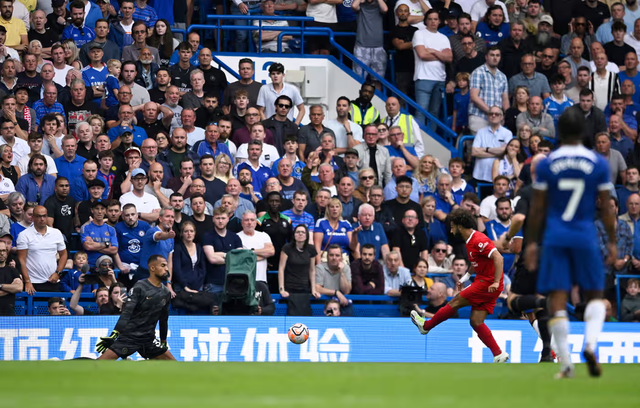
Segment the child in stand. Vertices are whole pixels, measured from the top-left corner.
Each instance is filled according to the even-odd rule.
[[[455,93],[453,99],[454,110],[453,111],[452,125],[451,129],[458,134],[469,134],[468,123],[468,108],[470,100],[469,85],[470,77],[469,73],[461,72],[454,77],[458,88]]]
[[[107,63],[107,66],[109,73],[106,80],[105,87],[105,93],[102,102],[101,108],[106,109],[116,105],[120,102],[117,98],[120,86],[118,78],[120,75],[122,63],[118,60],[114,59],[110,59]]]
[[[552,76],[549,83],[553,93],[543,101],[544,110],[551,115],[554,121],[554,125],[557,130],[558,121],[562,113],[569,107],[573,106],[574,102],[567,97],[564,93],[565,87],[565,78],[561,75],[557,74]]]
[[[86,252],[82,251],[78,251],[74,257],[74,269],[68,271],[68,273],[64,274],[60,282],[62,292],[69,292],[74,293],[79,285],[79,278],[82,273],[81,270],[82,266],[87,263],[88,259]],[[89,293],[95,291],[98,287],[98,285],[84,285],[83,292],[87,292]]]
[[[109,150],[104,150],[99,153],[98,156],[99,167],[96,178],[103,181],[105,185],[105,189],[102,196],[102,199],[106,199],[109,197],[110,189],[112,185],[115,178],[115,174],[112,171],[111,172],[114,160],[114,155],[113,151]]]
[[[624,322],[640,322],[640,280],[636,279],[629,279],[626,290],[627,294],[622,301],[621,306],[621,320]]]

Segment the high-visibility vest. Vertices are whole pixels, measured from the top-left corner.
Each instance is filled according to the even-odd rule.
[[[363,121],[361,109],[357,107],[352,102],[350,110],[351,120],[357,124],[361,125],[361,126],[370,124],[375,123],[376,120],[379,119],[379,113],[376,108],[372,105],[369,109],[367,109],[364,116],[364,120]]]
[[[390,126],[388,127],[395,126],[399,126],[404,134],[404,138],[403,140],[404,144],[409,144],[414,145],[414,136],[412,131],[412,127],[413,117],[410,115],[404,114],[400,114],[397,120],[392,124],[386,118],[384,122]]]

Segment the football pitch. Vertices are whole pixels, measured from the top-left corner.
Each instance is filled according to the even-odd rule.
[[[638,383],[640,368],[634,364],[605,365],[603,378],[588,378],[584,364],[577,365],[576,378],[568,380],[553,380],[558,365],[554,364],[498,364],[370,363],[247,363],[103,362],[85,361],[0,362],[1,407],[16,407],[79,408],[112,406],[190,408],[213,407],[385,407],[483,408],[494,407],[516,408],[527,407],[545,408],[558,407],[633,407],[638,403]]]

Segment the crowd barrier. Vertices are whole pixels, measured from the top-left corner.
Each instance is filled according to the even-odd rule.
[[[207,317],[173,316],[169,320],[168,344],[173,355],[180,361],[257,361],[348,362],[426,362],[450,363],[493,362],[492,355],[479,339],[466,320],[455,319],[447,321],[426,336],[421,336],[408,318],[308,317]],[[0,317],[0,360],[39,360],[56,359],[65,360],[82,357],[96,358],[95,346],[99,337],[109,335],[116,322],[117,316],[56,317]],[[541,341],[526,321],[493,321],[487,323],[500,346],[510,354],[512,363],[535,363],[539,361]],[[607,323],[599,339],[597,352],[602,363],[640,363],[640,325],[629,323]],[[584,323],[571,323],[570,346],[572,360],[580,363],[584,340]],[[289,326],[299,322],[306,324],[310,330],[310,339],[301,346],[290,343],[286,335]],[[136,353],[132,359],[141,359]]]

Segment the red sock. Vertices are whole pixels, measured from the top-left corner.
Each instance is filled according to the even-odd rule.
[[[436,314],[429,320],[425,321],[423,328],[426,330],[430,330],[439,324],[447,320],[453,316],[457,311],[453,309],[447,304],[436,312]]]
[[[501,349],[496,342],[490,330],[487,325],[483,323],[483,324],[473,328],[478,335],[479,339],[490,349],[494,357],[502,353]]]

